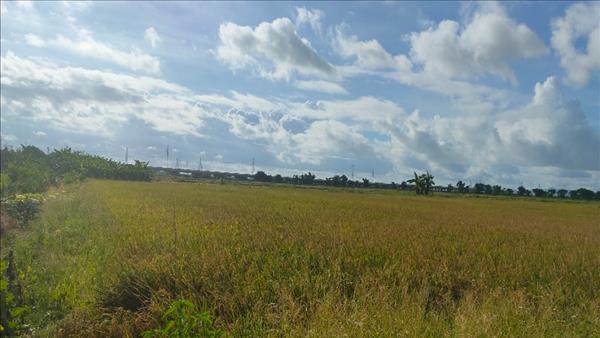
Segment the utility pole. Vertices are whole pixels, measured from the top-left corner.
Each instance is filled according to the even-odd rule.
[[[127,165],[128,161],[128,147],[126,147],[125,156],[125,162]]]
[[[376,178],[375,177],[374,167],[372,170],[372,179]]]
[[[351,177],[353,180],[354,178],[354,172],[355,166],[356,165],[352,164]]]
[[[201,157],[200,155],[199,160],[198,170],[203,170],[202,159],[201,161]]]
[[[255,159],[253,156],[252,161],[252,174],[254,174],[255,170]]]
[[[50,149],[48,145],[47,150],[47,154],[49,154],[50,153]]]

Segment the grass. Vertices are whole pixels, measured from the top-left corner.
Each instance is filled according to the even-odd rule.
[[[33,336],[137,336],[142,332],[160,326],[161,315],[173,300],[185,298],[214,317],[214,326],[234,336],[390,336],[429,337],[600,336],[600,203],[549,203],[520,199],[420,197],[387,191],[371,191],[359,194],[344,190],[303,189],[249,185],[89,181],[73,193],[48,201],[40,218],[13,239],[26,302],[31,306],[27,316]]]

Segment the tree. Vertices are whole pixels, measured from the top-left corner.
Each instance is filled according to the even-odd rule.
[[[273,177],[273,182],[278,183],[282,183],[283,181],[282,175],[278,174]]]
[[[316,176],[310,172],[301,175],[299,179],[300,179],[300,184],[308,185],[312,185],[314,183],[315,179]]]
[[[269,176],[263,171],[257,171],[255,175],[254,174],[254,179],[255,181],[264,182],[268,182],[269,180]]]
[[[505,190],[505,194],[509,196],[513,195],[514,192],[513,189],[508,188],[508,189]]]
[[[369,187],[370,182],[367,178],[363,178],[362,181],[363,181],[362,184],[363,187]]]
[[[532,191],[536,198],[537,197],[545,197],[546,195],[546,191],[542,189],[537,188],[533,188]]]
[[[517,189],[517,194],[520,196],[528,196],[532,193],[531,192],[522,186],[519,186]]]
[[[554,196],[556,193],[556,189],[548,189],[547,193],[547,197],[554,197]]]
[[[400,184],[400,189],[405,190],[409,187],[408,186],[407,182],[403,181]]]
[[[430,191],[432,186],[435,184],[433,180],[434,176],[433,176],[427,172],[423,174],[419,175],[417,175],[415,171],[414,174],[414,179],[411,179],[406,182],[412,183],[415,185],[415,189],[417,194],[423,194],[427,195]]]
[[[484,190],[484,184],[480,183],[476,183],[474,187],[476,195],[477,194],[482,194]]]
[[[484,185],[484,188],[485,194],[491,195],[492,193],[492,186],[488,184]]]
[[[594,192],[588,189],[584,188],[581,188],[573,191],[572,190],[570,195],[572,199],[577,199],[590,200],[594,199],[595,194],[594,193]]]
[[[457,188],[459,193],[464,193],[468,191],[469,190],[465,189],[465,183],[460,180],[459,180],[456,185]]]
[[[447,192],[452,192],[454,188],[452,185],[453,184],[448,184],[447,187]]]
[[[565,198],[568,192],[567,190],[563,189],[559,189],[557,192],[557,197],[561,198]]]
[[[502,193],[502,187],[498,185],[494,185],[492,188],[492,194],[495,195],[501,195]]]

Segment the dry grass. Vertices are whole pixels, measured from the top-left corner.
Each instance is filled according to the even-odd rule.
[[[133,336],[156,325],[162,310],[170,300],[185,297],[215,316],[217,326],[236,336],[493,336],[600,336],[600,203],[546,202],[516,199],[417,197],[391,192],[365,192],[231,185],[90,181],[71,197],[49,202],[41,219],[27,232],[19,235],[15,243],[21,266],[33,268],[24,277],[25,297],[36,308],[28,315],[34,326],[34,335]]]

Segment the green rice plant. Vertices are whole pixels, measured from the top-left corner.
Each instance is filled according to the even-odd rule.
[[[183,299],[172,302],[169,307],[164,313],[162,317],[163,321],[163,327],[156,329],[143,332],[143,338],[168,338],[207,337],[220,337],[224,335],[220,330],[214,328],[211,315],[207,312],[200,312],[192,302]]]

